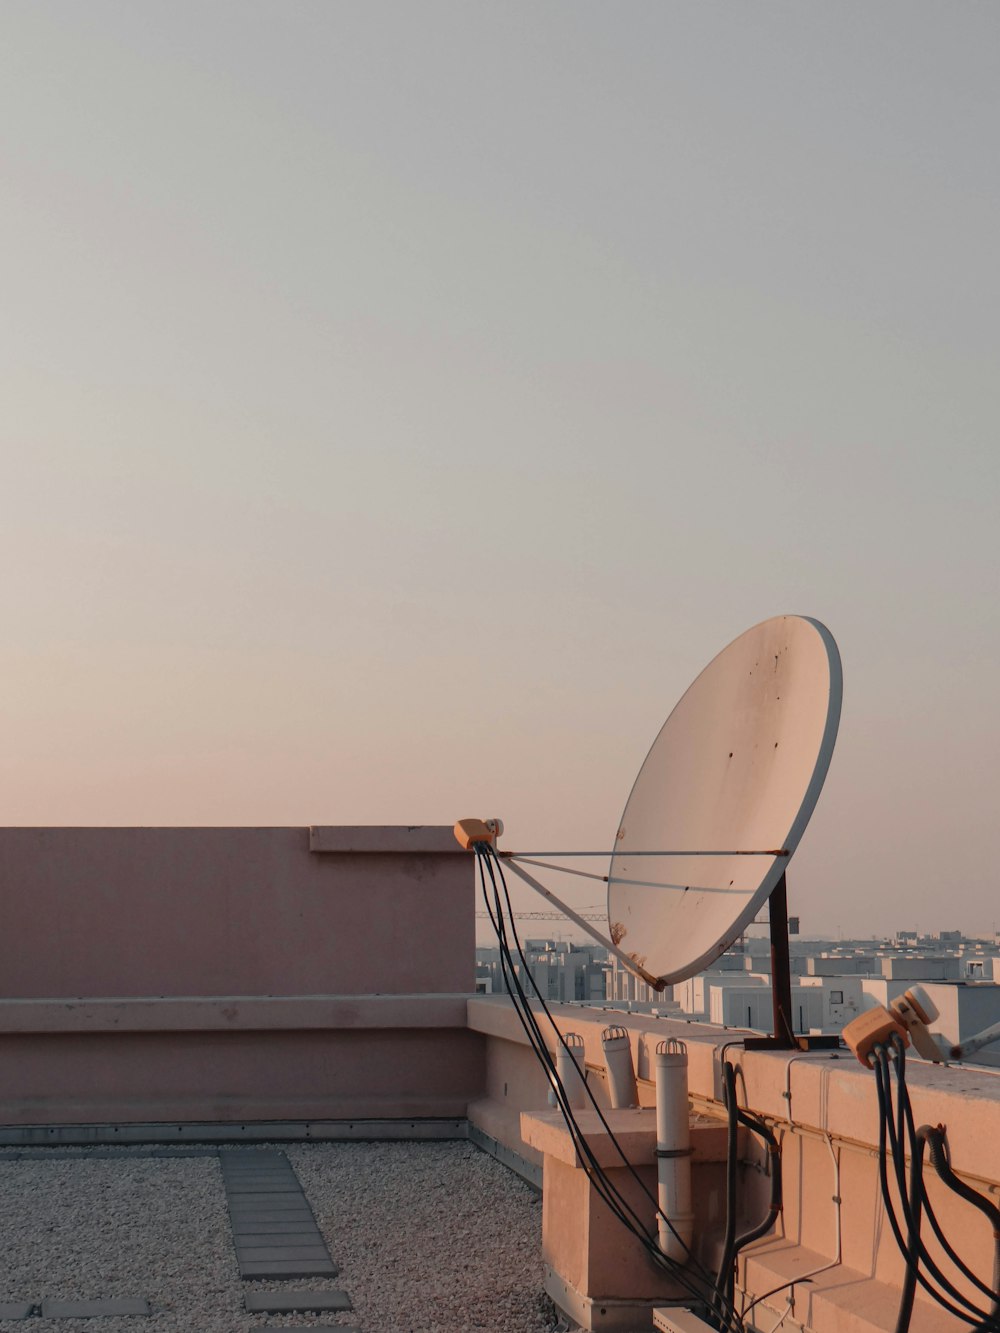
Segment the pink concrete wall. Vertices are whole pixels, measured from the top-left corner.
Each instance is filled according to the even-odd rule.
[[[309,830],[303,828],[0,828],[0,888],[4,905],[4,929],[0,936],[0,995],[5,997],[355,994],[471,991],[474,987],[474,883],[472,858],[460,851],[447,827]]]
[[[472,858],[459,850],[448,827],[304,828],[0,829],[0,885],[6,914],[0,940],[0,1126],[12,1127],[149,1122],[301,1121],[463,1116],[484,1083],[484,1042],[466,1027],[465,997],[474,982],[474,879]]]
[[[322,1031],[99,1033],[91,1035],[0,1036],[0,1125],[237,1122],[465,1117],[467,1102],[478,1092],[482,1077],[482,1048],[475,1035],[460,1029],[401,1031]]]

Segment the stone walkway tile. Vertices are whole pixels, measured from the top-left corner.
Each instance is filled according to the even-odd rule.
[[[253,1176],[247,1180],[234,1181],[229,1179],[225,1184],[225,1192],[238,1198],[244,1194],[287,1194],[296,1189],[299,1183],[294,1176],[289,1176],[288,1172],[281,1172],[280,1176],[276,1172],[274,1180],[265,1180],[260,1176]]]
[[[305,1221],[310,1226],[316,1224],[313,1215],[305,1201],[300,1199],[296,1204],[280,1205],[273,1207],[269,1204],[263,1204],[253,1207],[230,1207],[229,1214],[232,1221],[241,1223],[254,1218],[269,1221]]]
[[[257,1173],[272,1170],[288,1170],[291,1165],[284,1153],[275,1153],[274,1157],[257,1157],[255,1161],[233,1161],[231,1157],[219,1157],[219,1164],[223,1170],[224,1176],[240,1176],[240,1174],[250,1174],[255,1177]]]
[[[257,1180],[267,1181],[284,1178],[290,1178],[295,1176],[288,1165],[264,1169],[232,1169],[223,1172],[223,1178],[227,1185],[232,1185]]]
[[[291,1170],[290,1164],[286,1161],[274,1161],[276,1162],[257,1165],[223,1166],[222,1171],[224,1176],[228,1179],[236,1179],[257,1176],[268,1176],[274,1174],[280,1174]]]
[[[223,1172],[227,1177],[232,1176],[262,1174],[291,1170],[291,1165],[288,1159],[282,1155],[272,1159],[262,1160],[255,1162],[246,1162],[234,1163],[220,1158],[220,1165]]]
[[[240,1274],[243,1279],[285,1279],[338,1276],[339,1268],[333,1262],[297,1176],[284,1153],[232,1153],[220,1158],[230,1220]],[[269,1230],[281,1223],[285,1224],[282,1230]]]
[[[227,1193],[233,1202],[249,1196],[256,1197],[263,1195],[282,1195],[294,1192],[297,1183],[291,1178],[283,1177],[272,1182],[261,1182],[258,1178],[251,1182],[235,1184],[231,1182],[226,1182]]]
[[[149,1302],[144,1299],[130,1298],[75,1301],[48,1299],[42,1300],[41,1313],[42,1318],[93,1318],[138,1315],[146,1316],[151,1313]]]
[[[242,1193],[238,1192],[229,1195],[229,1208],[283,1208],[288,1204],[300,1205],[303,1200],[303,1192],[299,1189],[292,1189],[285,1183],[280,1189],[249,1189]]]
[[[287,1313],[348,1311],[354,1308],[346,1292],[336,1290],[318,1291],[299,1291],[278,1292],[254,1291],[245,1293],[245,1307],[249,1313]]]
[[[0,1320],[7,1320],[14,1321],[26,1319],[30,1316],[34,1307],[30,1302],[0,1302]]]
[[[281,1220],[274,1220],[263,1214],[247,1214],[243,1216],[231,1217],[231,1225],[234,1236],[239,1237],[249,1234],[271,1234],[275,1235],[292,1234],[302,1231],[314,1233],[316,1228],[312,1214],[304,1211],[300,1214],[283,1213],[279,1215]]]
[[[307,1207],[302,1206],[296,1209],[273,1210],[269,1209],[238,1211],[230,1215],[234,1229],[244,1229],[249,1225],[249,1229],[256,1229],[258,1223],[285,1223],[311,1226],[315,1225],[312,1213]]]
[[[276,1260],[284,1264],[300,1261],[310,1264],[314,1261],[332,1264],[333,1260],[327,1252],[327,1246],[321,1245],[254,1245],[237,1250],[236,1255],[240,1262],[240,1268],[246,1268],[250,1264],[267,1264]]]
[[[241,1276],[244,1280],[279,1280],[312,1277],[335,1277],[339,1275],[339,1269],[332,1261],[328,1259],[306,1260],[239,1261]]]
[[[248,1168],[230,1169],[223,1172],[224,1179],[228,1182],[236,1182],[260,1179],[267,1180],[295,1174],[288,1163],[278,1165],[264,1168]]]
[[[245,1193],[227,1193],[226,1202],[230,1212],[247,1212],[255,1209],[268,1210],[286,1210],[292,1205],[304,1208],[310,1207],[301,1190],[286,1188],[282,1191]]]
[[[223,1169],[246,1167],[256,1167],[275,1164],[286,1165],[288,1160],[284,1152],[277,1150],[251,1150],[225,1149],[218,1152],[218,1156]]]
[[[315,1229],[308,1230],[303,1228],[298,1230],[278,1233],[268,1232],[259,1233],[243,1232],[236,1235],[236,1248],[241,1251],[267,1246],[276,1247],[287,1247],[325,1244],[319,1232]]]

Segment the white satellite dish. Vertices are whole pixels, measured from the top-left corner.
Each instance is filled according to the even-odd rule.
[[[838,731],[842,697],[842,670],[836,642],[824,625],[808,617],[780,616],[758,624],[731,643],[698,676],[667,719],[638,774],[621,819],[608,876],[608,911],[612,940],[667,984],[691,977],[712,963],[737,939],[778,885],[808,823],[825,780]]]

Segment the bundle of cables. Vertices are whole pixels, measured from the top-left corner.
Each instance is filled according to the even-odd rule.
[[[895,1034],[886,1045],[875,1045],[873,1052],[880,1120],[878,1157],[882,1198],[889,1223],[905,1264],[905,1274],[895,1333],[905,1333],[909,1326],[917,1283],[945,1310],[974,1328],[1000,1333],[1000,1208],[959,1178],[951,1169],[944,1127],[915,1126],[906,1079],[905,1050],[902,1039]],[[924,1180],[925,1151],[944,1185],[983,1213],[993,1226],[994,1260],[992,1287],[985,1283],[960,1256],[942,1230],[927,1193]],[[971,1298],[955,1284],[930,1252],[920,1232],[925,1218],[952,1266],[978,1294]],[[900,1214],[890,1191],[889,1175],[891,1160]],[[891,1083],[894,1068],[897,1089],[895,1106]],[[905,1165],[909,1155],[909,1173]]]
[[[491,844],[474,844],[486,909],[497,936],[505,985],[530,1045],[544,1069],[583,1168],[598,1196],[647,1253],[650,1259],[671,1278],[685,1294],[685,1303],[697,1307],[721,1333],[744,1333],[744,1324],[734,1302],[734,1267],[739,1248],[771,1227],[781,1203],[775,1203],[774,1184],[780,1201],[780,1172],[774,1171],[771,1208],[761,1225],[736,1237],[736,1158],[737,1122],[745,1124],[764,1139],[776,1162],[777,1144],[768,1126],[737,1106],[733,1066],[726,1063],[726,1104],[729,1117],[729,1157],[727,1171],[727,1218],[722,1259],[718,1272],[710,1271],[678,1236],[688,1260],[683,1266],[665,1255],[657,1243],[656,1220],[661,1217],[674,1236],[678,1235],[670,1220],[659,1209],[657,1199],[620,1147],[593,1092],[584,1080],[583,1086],[602,1127],[625,1167],[649,1202],[648,1218],[641,1216],[599,1162],[575,1116],[570,1097],[559,1076],[555,1059],[549,1051],[539,1019],[539,1012],[547,1019],[556,1040],[570,1051],[532,976],[517,931],[501,861]],[[530,1000],[525,985],[534,993]]]

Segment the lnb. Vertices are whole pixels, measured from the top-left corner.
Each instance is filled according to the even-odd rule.
[[[911,1042],[924,1059],[940,1064],[946,1058],[944,1040],[930,1032],[929,1025],[939,1017],[939,1013],[924,988],[917,985],[891,1000],[888,1007],[876,1006],[865,1011],[844,1028],[842,1036],[861,1062],[871,1068],[874,1046],[886,1043],[895,1033],[907,1047]]]
[[[476,844],[484,844],[495,845],[496,841],[504,833],[504,824],[500,818],[483,819],[468,818],[458,820],[454,826],[454,835],[460,846],[465,850],[472,850]]]

